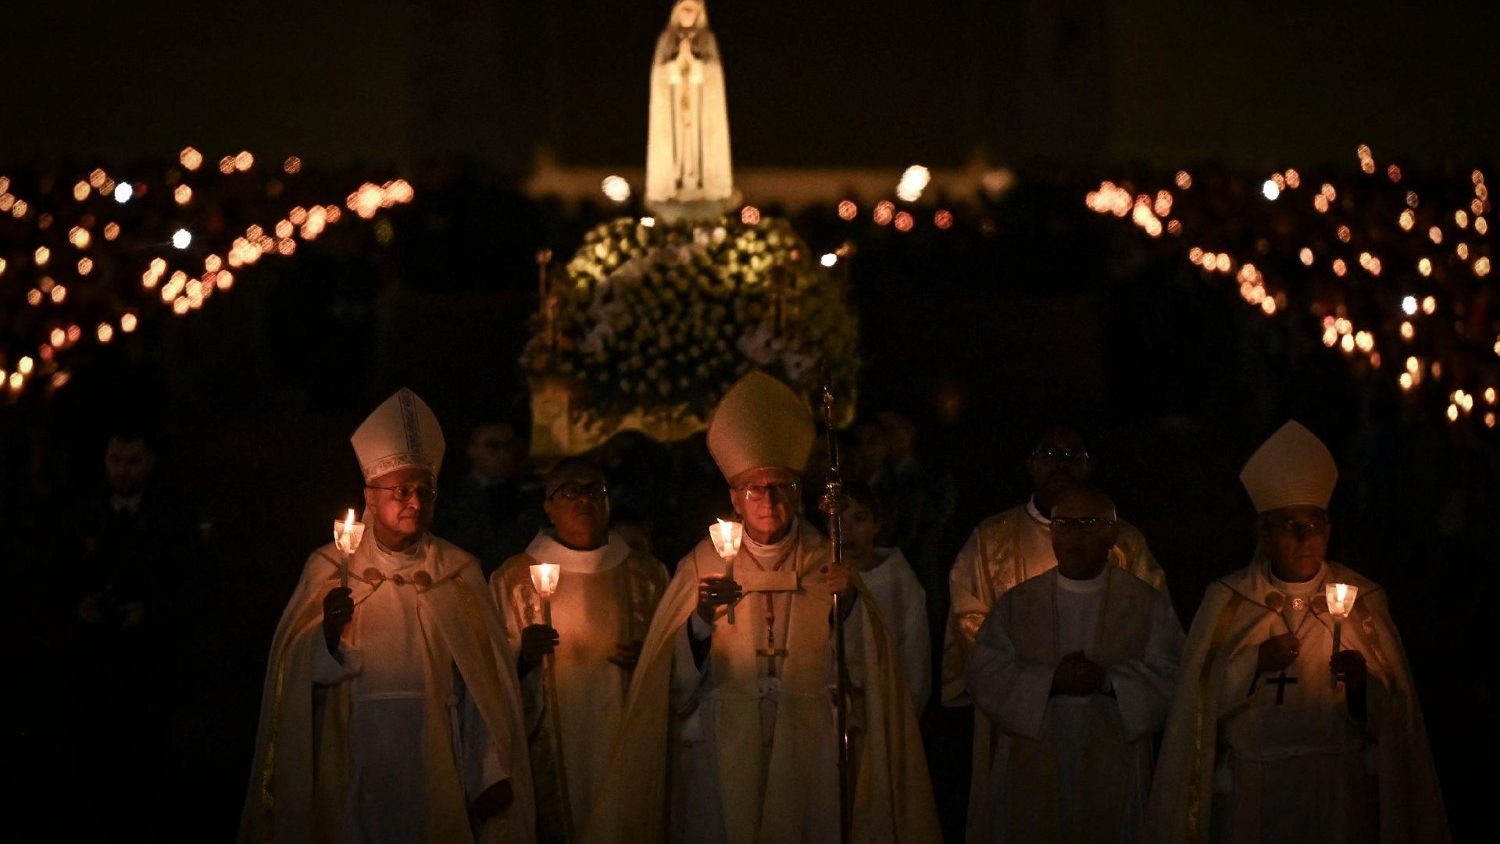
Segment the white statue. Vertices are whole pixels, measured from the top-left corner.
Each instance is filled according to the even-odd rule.
[[[645,203],[655,214],[666,219],[716,216],[736,203],[732,180],[729,133],[722,69],[716,39],[710,29],[704,0],[676,0],[666,27],[658,41],[652,65]]]

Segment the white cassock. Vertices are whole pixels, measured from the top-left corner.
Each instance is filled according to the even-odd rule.
[[[895,640],[917,712],[924,708],[930,693],[931,663],[931,636],[927,617],[925,592],[910,565],[899,548],[877,548],[876,553],[882,559],[873,569],[859,573],[860,578],[875,601],[884,626]],[[863,614],[855,614],[849,618],[848,627],[863,623]]]
[[[1185,635],[1167,596],[1134,576],[1111,566],[1089,581],[1075,581],[1050,570],[1004,593],[979,631],[967,681],[978,707],[996,723],[999,732],[989,778],[988,815],[971,836],[971,841],[1142,841],[1151,767],[1151,737],[1165,721]],[[1054,674],[1061,657],[1078,651],[1106,669],[1105,689],[1088,697],[1051,695]]]

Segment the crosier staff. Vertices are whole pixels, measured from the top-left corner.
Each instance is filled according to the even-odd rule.
[[[841,841],[847,844],[850,840],[852,813],[852,797],[851,744],[848,723],[848,677],[844,623],[845,607],[839,593],[832,594],[835,643],[836,675],[835,679],[836,721],[838,733],[838,761],[840,800],[840,823]],[[830,469],[820,506],[828,516],[833,565],[843,567],[842,524],[842,482],[834,413],[834,397],[831,386],[825,384],[822,394],[825,429]]]

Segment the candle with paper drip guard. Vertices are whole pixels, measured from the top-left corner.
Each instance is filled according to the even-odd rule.
[[[710,537],[717,552],[725,562],[725,578],[733,581],[733,561],[741,547],[743,535],[743,524],[736,522],[719,519],[716,524],[709,526]],[[727,611],[727,619],[730,624],[735,624],[734,604],[730,604]]]
[[[1341,644],[1341,629],[1343,620],[1347,619],[1352,611],[1358,592],[1358,587],[1349,584],[1339,583],[1326,584],[1325,593],[1329,613],[1333,620],[1333,640],[1332,651],[1335,656],[1340,652]]]
[[[533,584],[541,598],[542,603],[544,624],[548,627],[552,626],[550,607],[550,599],[557,589],[560,578],[560,568],[559,564],[540,563],[529,566],[530,573]]]
[[[360,545],[365,531],[365,525],[355,519],[355,512],[351,507],[343,520],[335,520],[333,524],[334,543],[343,556],[344,560],[340,573],[340,588],[348,588],[349,566],[350,559]]]

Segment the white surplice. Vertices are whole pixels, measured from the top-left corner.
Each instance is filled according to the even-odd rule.
[[[860,573],[859,577],[876,602],[880,616],[887,630],[896,641],[904,672],[916,708],[920,713],[930,695],[931,662],[931,636],[927,617],[925,592],[910,565],[899,548],[876,548],[881,561],[872,569]],[[853,615],[849,621],[850,626],[862,623],[863,615]]]

